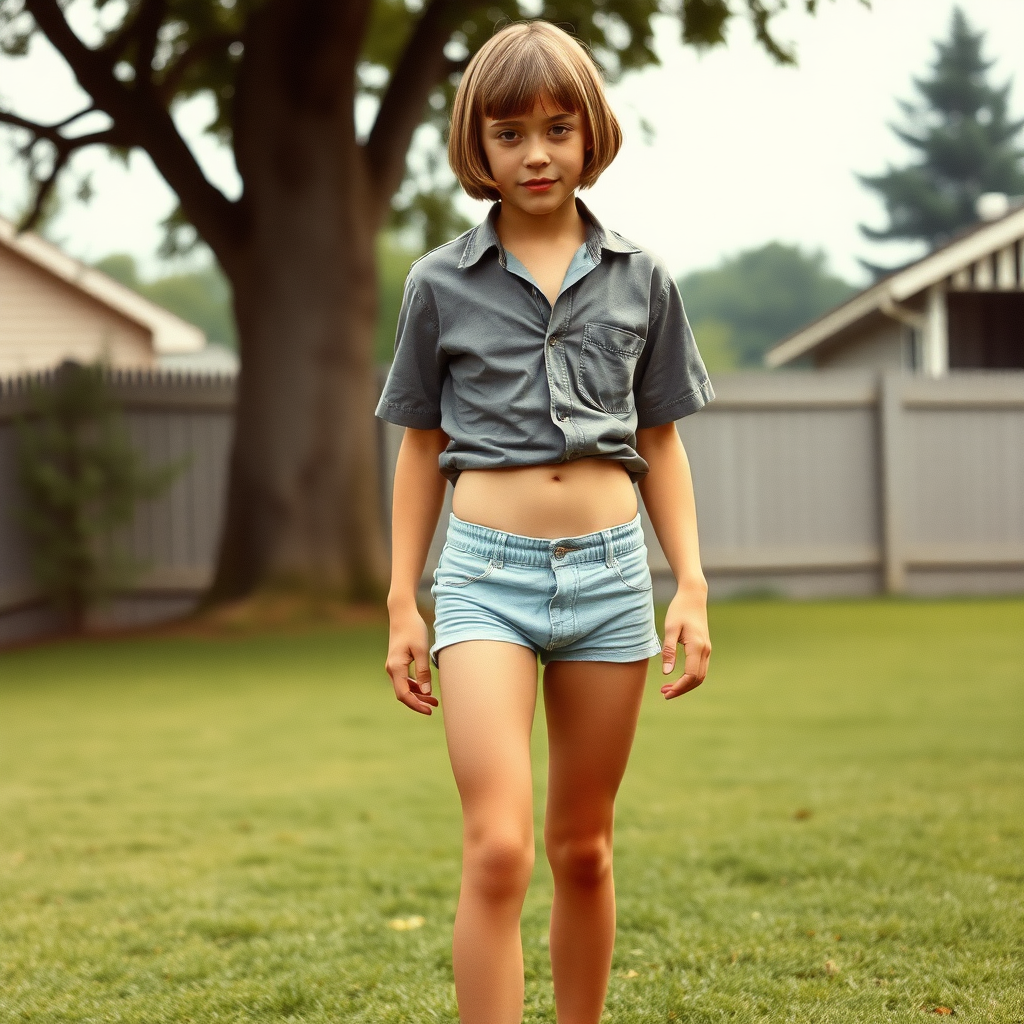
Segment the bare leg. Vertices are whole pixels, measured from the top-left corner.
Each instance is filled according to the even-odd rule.
[[[544,672],[544,688],[550,752],[545,841],[555,887],[550,930],[550,949],[558,1023],[563,1024],[596,1024],[602,1014],[615,938],[615,902],[612,862],[614,800],[627,763],[642,700],[647,666],[647,659],[634,663],[550,662]]]
[[[464,824],[463,873],[453,941],[453,963],[461,1024],[517,1024],[522,1019],[524,990],[520,916],[534,861],[534,845],[530,738],[537,693],[537,656],[529,648],[497,641],[469,641],[442,648],[438,657],[444,722],[449,753],[462,804]]]

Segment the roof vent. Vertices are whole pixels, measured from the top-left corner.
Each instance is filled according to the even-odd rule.
[[[1009,212],[1010,206],[1009,198],[1005,193],[997,192],[989,192],[979,195],[975,205],[976,212],[981,221],[990,222],[999,220]]]

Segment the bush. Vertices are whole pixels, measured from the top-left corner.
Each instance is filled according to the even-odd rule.
[[[34,386],[30,412],[17,421],[19,480],[25,501],[19,518],[31,541],[34,576],[56,608],[68,615],[72,628],[82,630],[89,611],[131,580],[142,567],[116,541],[116,531],[131,521],[138,500],[157,496],[182,468],[179,462],[153,470],[146,468],[139,453],[132,445],[116,403],[106,383],[103,366],[66,362],[57,370],[51,383]]]

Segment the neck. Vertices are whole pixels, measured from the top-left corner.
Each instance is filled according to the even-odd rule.
[[[574,194],[554,210],[545,214],[530,214],[503,200],[497,222],[497,230],[503,245],[514,249],[516,242],[552,241],[568,237],[582,241],[585,237],[585,230],[582,218],[577,209]]]

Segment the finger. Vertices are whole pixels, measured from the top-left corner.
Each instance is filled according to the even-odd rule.
[[[688,676],[699,681],[703,681],[703,675],[699,672],[703,650],[703,643],[690,639],[684,641],[685,660],[683,672],[683,678]]]
[[[662,688],[662,692],[667,699],[671,699],[680,696],[701,685],[702,680],[697,679],[694,675],[688,674],[684,674],[672,683]]]
[[[437,706],[437,699],[428,695],[421,696],[414,687],[418,689],[418,682],[414,679],[407,677],[401,681],[404,685],[400,693],[396,686],[396,695],[399,701],[421,714],[430,715],[432,711],[432,706]]]
[[[416,681],[418,685],[419,692],[423,694],[430,694],[432,690],[432,681],[428,651],[425,646],[421,647],[417,645],[413,648],[412,652],[416,667]]]
[[[438,700],[430,692],[430,687],[428,682],[425,687],[419,680],[410,678],[406,680],[408,684],[410,692],[422,702],[428,703],[435,707],[438,706]]]
[[[408,676],[409,666],[412,660],[411,654],[407,652],[396,661],[389,660],[386,666],[386,670],[392,682],[396,699],[418,712],[427,715],[431,714],[431,708],[427,702],[436,706],[436,699],[428,695],[421,695],[417,692],[413,691],[412,686],[419,690],[418,681]]]
[[[681,624],[666,622],[665,627],[665,639],[662,649],[663,674],[670,674],[675,666],[677,646],[681,631]]]
[[[426,687],[417,680],[410,679],[408,681],[410,689],[424,701],[428,701],[437,706],[437,700],[432,695],[429,690],[429,685]]]
[[[709,663],[711,651],[710,643],[705,646],[699,670],[699,675],[702,681],[706,678],[709,670]]]
[[[428,716],[432,714],[432,706],[424,701],[429,701],[436,706],[436,699],[431,697],[420,698],[415,694],[409,691],[402,697],[398,699],[412,710]]]

